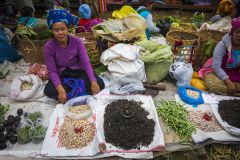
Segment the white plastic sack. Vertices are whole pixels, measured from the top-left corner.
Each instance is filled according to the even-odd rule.
[[[192,64],[190,63],[187,64],[183,62],[177,62],[173,63],[170,67],[170,68],[169,72],[171,76],[177,80],[177,84],[176,82],[177,87],[188,86],[189,86],[192,78],[193,71]]]
[[[160,126],[157,113],[155,107],[153,100],[151,96],[135,95],[120,96],[114,95],[102,95],[96,99],[93,98],[89,100],[89,105],[96,106],[94,111],[96,114],[96,125],[99,143],[99,145],[105,145],[106,147],[106,153],[115,152],[125,152],[129,153],[134,152],[140,152],[157,151],[162,150],[165,146],[164,140],[163,133]],[[140,146],[140,149],[136,150],[137,149],[127,150],[127,151],[112,145],[113,144],[106,143],[104,134],[104,130],[103,126],[104,122],[104,117],[105,109],[110,102],[115,101],[121,99],[123,99],[139,101],[142,102],[141,108],[142,106],[145,110],[149,112],[148,118],[154,120],[155,122],[155,127],[153,140],[149,146]]]
[[[108,70],[112,73],[113,77],[125,77],[135,79],[141,81],[145,81],[146,79],[144,64],[139,58],[139,51],[140,47],[134,46],[132,45],[119,43],[110,48],[103,52],[100,59],[101,63],[108,66]]]
[[[12,82],[10,88],[10,98],[17,101],[29,101],[34,100],[40,98],[42,98],[44,95],[44,85],[42,81],[38,76],[32,74],[24,76],[15,78]],[[30,90],[25,90],[21,91],[21,85],[26,82],[32,84],[32,86]]]
[[[240,136],[240,128],[237,128],[228,124],[227,122],[223,121],[218,111],[218,104],[211,104],[211,108],[214,115],[218,121],[225,130],[231,134],[235,136]]]
[[[41,155],[42,154],[49,156],[92,156],[98,153],[99,152],[98,145],[97,134],[95,131],[95,136],[92,142],[87,146],[81,149],[67,149],[60,145],[58,137],[59,136],[60,130],[61,125],[64,123],[64,118],[65,116],[64,109],[63,105],[58,105],[55,109],[49,121],[49,124],[43,144],[42,147]],[[91,123],[95,124],[94,116],[92,114],[87,120]]]

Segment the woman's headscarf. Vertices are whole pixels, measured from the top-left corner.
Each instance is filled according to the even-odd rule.
[[[79,9],[79,16],[85,19],[90,19],[92,15],[92,11],[89,5],[85,4],[84,4],[80,6]]]
[[[51,10],[48,12],[47,19],[48,26],[51,30],[53,24],[57,22],[62,22],[66,23],[67,26],[72,25],[74,21],[74,19],[72,15],[68,10],[64,9],[54,9],[56,10]]]
[[[234,18],[231,23],[232,27],[230,33],[230,35],[233,35],[233,33],[236,29],[240,27],[240,17],[236,18]]]

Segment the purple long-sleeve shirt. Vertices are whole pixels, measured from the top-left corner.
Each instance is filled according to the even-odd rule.
[[[96,80],[96,79],[93,72],[92,66],[91,66],[87,52],[83,43],[79,38],[69,35],[69,42],[67,46],[68,47],[63,48],[58,44],[55,38],[52,39],[47,42],[44,47],[44,54],[45,62],[47,66],[49,77],[53,83],[55,87],[56,87],[61,84],[61,82],[59,76],[67,67],[73,69],[81,69],[85,71],[87,75],[91,82]]]

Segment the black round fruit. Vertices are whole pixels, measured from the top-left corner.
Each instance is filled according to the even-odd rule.
[[[15,121],[21,122],[19,121],[21,121],[21,117],[19,116],[15,116]]]
[[[17,141],[17,136],[12,136],[9,140],[11,144],[15,144]]]
[[[5,135],[5,139],[9,140],[13,135],[12,133],[8,133]]]
[[[8,120],[4,120],[3,125],[4,127],[5,125],[5,127],[9,125],[9,124]]]
[[[0,136],[0,143],[5,142],[6,142],[5,136],[3,135],[4,136]]]
[[[14,121],[14,116],[13,115],[9,115],[7,118],[9,124],[12,124]]]
[[[15,121],[14,124],[15,128],[17,128],[20,123],[19,121]]]
[[[0,143],[0,150],[3,150],[7,148],[7,144],[4,142],[5,143]]]
[[[8,132],[11,132],[13,128],[12,125],[8,125],[6,128],[7,133]]]
[[[24,115],[23,114],[23,108],[22,110],[21,108],[17,110],[17,114],[20,116]]]
[[[0,126],[0,132],[4,132],[5,130],[4,126]]]

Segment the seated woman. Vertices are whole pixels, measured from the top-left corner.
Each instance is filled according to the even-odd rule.
[[[58,100],[62,103],[64,103],[68,100],[74,97],[89,94],[96,94],[104,88],[104,84],[103,80],[96,75],[94,73],[91,65],[89,59],[86,49],[83,43],[79,38],[72,36],[68,34],[68,26],[73,23],[73,18],[70,12],[66,10],[51,10],[48,14],[47,19],[48,25],[51,30],[52,28],[54,38],[50,39],[44,46],[44,54],[45,62],[47,66],[49,77],[50,79],[45,88],[44,93],[49,97]]]
[[[84,4],[79,7],[79,15],[81,18],[78,23],[79,28],[78,31],[81,32],[92,32],[92,26],[96,25],[104,21],[99,18],[92,18],[92,11],[89,5],[85,4]]]
[[[143,6],[141,6],[135,11],[139,12],[137,13],[146,19],[147,25],[146,34],[148,41],[150,38],[150,33],[153,32],[158,32],[161,30],[155,26],[153,22],[153,18],[151,12],[150,12],[152,8],[153,2],[155,1],[151,0],[143,0],[141,1],[140,1],[142,5]]]
[[[232,21],[232,27],[230,33],[226,34],[222,39],[217,45],[214,51],[212,61],[212,66],[214,73],[211,73],[205,74],[204,79],[207,89],[212,92],[225,95],[232,95],[239,96],[240,94],[240,74],[239,70],[240,64],[240,18],[237,18]]]

